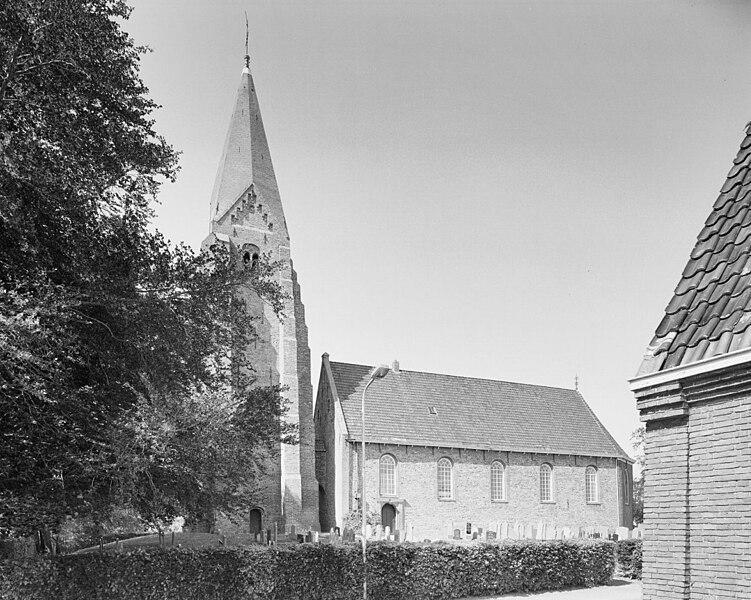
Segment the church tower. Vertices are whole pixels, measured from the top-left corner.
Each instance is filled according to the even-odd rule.
[[[251,72],[249,56],[246,58],[211,199],[210,234],[203,243],[204,247],[219,243],[229,245],[231,254],[247,263],[269,254],[271,262],[280,261],[282,265],[276,275],[286,298],[282,319],[252,290],[244,294],[249,313],[257,319],[255,325],[259,338],[247,351],[259,385],[280,384],[288,388],[284,395],[289,401],[288,421],[299,424],[299,445],[280,444],[278,455],[271,457],[268,472],[261,484],[258,505],[248,507],[250,530],[273,529],[276,522],[280,532],[289,531],[292,525],[299,530],[318,529],[318,485],[315,477],[314,456],[313,404],[308,334],[297,276],[290,257],[290,239]]]

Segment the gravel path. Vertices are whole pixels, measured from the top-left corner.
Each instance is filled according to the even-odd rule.
[[[616,579],[610,585],[593,588],[582,588],[570,590],[533,593],[515,594],[478,598],[478,597],[466,600],[508,600],[517,599],[552,600],[641,600],[642,594],[642,586],[641,581],[636,581]]]

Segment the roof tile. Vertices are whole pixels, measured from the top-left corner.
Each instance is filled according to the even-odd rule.
[[[751,347],[751,127],[747,126],[746,135],[711,212],[702,229],[662,320],[657,328],[639,372],[642,375],[683,365],[729,352]]]

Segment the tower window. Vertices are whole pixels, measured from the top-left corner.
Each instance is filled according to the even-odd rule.
[[[257,248],[253,245],[246,245],[242,253],[242,264],[244,269],[248,270],[253,271],[257,268],[259,260],[259,252]]]

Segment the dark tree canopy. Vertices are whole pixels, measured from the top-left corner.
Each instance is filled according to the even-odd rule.
[[[252,473],[238,468],[293,432],[280,425],[285,406],[278,389],[250,390],[253,376],[233,376],[229,365],[243,359],[238,349],[253,336],[252,319],[236,296],[237,285],[251,285],[280,310],[282,298],[271,278],[274,266],[267,262],[249,274],[233,266],[227,248],[197,255],[186,246],[173,246],[149,225],[159,183],[176,177],[178,155],[155,131],[151,114],[156,107],[138,75],[140,50],[121,28],[131,11],[122,0],[13,0],[0,6],[0,436],[0,533],[20,533],[77,514],[103,515],[115,504],[134,506],[152,521],[185,512],[199,515],[210,507],[230,508],[252,491]],[[232,478],[233,485],[213,485],[210,474]]]

